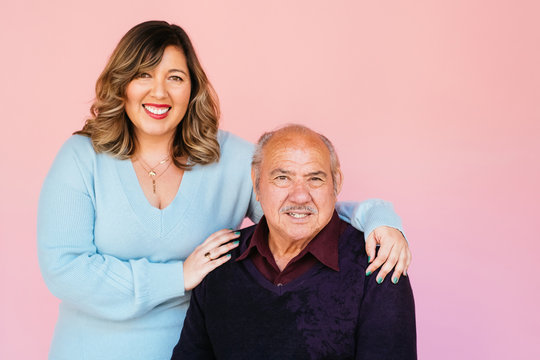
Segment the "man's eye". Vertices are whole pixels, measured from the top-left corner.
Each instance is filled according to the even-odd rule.
[[[274,182],[279,185],[286,184],[289,180],[288,176],[282,175],[278,176],[277,175],[274,179]]]
[[[325,185],[325,180],[323,178],[317,177],[311,177],[309,180],[309,181],[312,187],[313,186],[318,187],[323,185],[324,183]]]

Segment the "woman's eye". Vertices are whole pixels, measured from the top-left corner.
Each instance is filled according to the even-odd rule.
[[[174,81],[183,81],[183,79],[179,76],[171,76],[170,79]]]
[[[150,78],[150,74],[146,73],[139,73],[137,76],[137,78]]]

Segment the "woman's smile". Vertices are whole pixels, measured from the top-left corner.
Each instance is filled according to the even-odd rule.
[[[142,106],[145,110],[147,114],[151,117],[155,119],[164,119],[168,114],[171,108],[171,106],[167,104],[143,104]]]

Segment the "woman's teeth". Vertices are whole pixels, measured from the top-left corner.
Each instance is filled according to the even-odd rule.
[[[159,107],[161,108],[144,105],[143,105],[145,109],[152,113],[157,115],[161,115],[169,111],[170,109],[170,107],[163,107],[165,108]]]

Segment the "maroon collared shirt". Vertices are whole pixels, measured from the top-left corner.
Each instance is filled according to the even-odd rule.
[[[338,250],[338,244],[340,236],[347,226],[347,223],[341,220],[335,210],[330,221],[307,245],[301,252],[290,261],[282,271],[280,271],[269,248],[268,241],[268,226],[264,215],[256,227],[247,249],[235,260],[242,261],[246,259],[250,259],[263,276],[275,285],[286,284],[303,274],[318,262],[336,271],[339,271]]]

